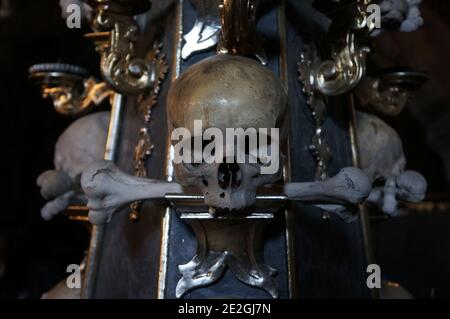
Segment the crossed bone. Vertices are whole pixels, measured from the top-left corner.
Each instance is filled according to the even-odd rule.
[[[88,199],[89,217],[89,221],[93,224],[101,224],[108,223],[117,209],[133,202],[141,200],[164,198],[165,194],[170,193],[182,193],[182,188],[180,184],[136,177],[125,173],[121,171],[110,161],[103,160],[91,164],[83,173],[81,179],[81,185]]]
[[[88,199],[89,217],[90,222],[94,224],[101,224],[109,222],[116,211],[120,208],[135,201],[164,198],[166,194],[178,194],[183,193],[182,186],[174,182],[165,182],[157,180],[136,177],[120,171],[112,162],[103,160],[91,164],[83,173],[81,179],[81,185]],[[343,169],[335,176],[325,181],[298,183],[288,183],[284,185],[284,193],[289,200],[307,202],[329,211],[338,212],[348,205],[360,203],[368,196],[371,190],[371,182],[364,172],[357,168],[349,167]]]

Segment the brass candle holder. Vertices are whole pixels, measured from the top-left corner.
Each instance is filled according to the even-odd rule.
[[[96,105],[101,104],[106,98],[111,96],[113,92],[104,82],[98,82],[92,77],[90,77],[88,71],[78,66],[68,64],[56,63],[47,63],[43,64],[36,64],[29,68],[30,79],[40,86],[43,98],[52,98],[56,112],[65,115],[73,116],[87,113]]]

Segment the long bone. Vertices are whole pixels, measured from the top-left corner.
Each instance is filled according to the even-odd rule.
[[[284,185],[284,192],[288,198],[292,200],[329,203],[334,204],[356,204],[362,202],[369,194],[371,190],[371,182],[365,173],[360,169],[353,167],[345,167],[338,174],[328,180],[302,183],[288,183]]]
[[[139,200],[163,198],[166,193],[182,193],[182,187],[176,183],[171,183],[150,179],[136,177],[125,173],[121,171],[110,161],[101,160],[92,164],[83,172],[81,179],[81,185],[88,199],[89,217],[89,221],[93,224],[101,224],[108,223],[117,209],[125,205]]]
[[[111,161],[99,161],[89,166],[83,173],[81,179],[81,185],[88,199],[89,219],[93,224],[101,224],[109,222],[117,209],[132,202],[140,200],[164,198],[167,193],[182,193],[182,187],[178,184],[149,179],[141,178],[126,174],[119,170]],[[343,205],[357,203],[365,199],[370,191],[370,184],[369,180],[362,171],[356,168],[345,168],[340,173],[326,181],[302,183],[290,183],[285,185],[285,192],[288,199],[319,203],[325,207],[329,204],[339,204],[329,206],[334,209]]]

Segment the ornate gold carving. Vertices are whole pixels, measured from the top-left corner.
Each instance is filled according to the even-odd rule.
[[[151,139],[150,133],[148,128],[150,123],[152,109],[157,103],[157,97],[159,93],[161,84],[167,74],[168,66],[166,62],[165,55],[161,53],[162,43],[155,43],[152,50],[147,55],[146,60],[149,65],[153,65],[155,77],[151,89],[138,97],[139,113],[143,117],[144,126],[140,129],[138,142],[135,148],[134,155],[135,171],[135,175],[139,177],[147,177],[146,162],[150,155],[154,146]],[[140,202],[135,202],[130,205],[131,209],[130,220],[137,221],[139,217]]]
[[[86,35],[96,41],[98,50],[101,54],[101,61],[100,66],[101,72],[104,78],[117,92],[125,94],[136,94],[141,93],[152,87],[153,71],[150,64],[146,64],[144,60],[136,57],[135,48],[135,43],[138,39],[139,33],[139,29],[133,18],[136,14],[145,12],[149,9],[150,5],[148,1],[135,0],[86,0],[93,8],[95,15],[92,23],[94,28],[97,32]]]
[[[303,86],[303,91],[307,98],[307,103],[311,111],[311,114],[314,120],[315,130],[309,148],[312,152],[317,164],[316,173],[316,180],[324,180],[328,177],[327,173],[328,165],[332,155],[331,150],[327,144],[324,136],[324,132],[322,126],[326,118],[326,98],[319,92],[315,91],[313,83],[310,82],[310,71],[315,62],[318,58],[316,52],[312,47],[308,47],[302,54],[298,64],[299,78]]]
[[[144,177],[147,175],[145,166],[145,162],[150,155],[152,150],[154,146],[151,141],[151,139],[147,128],[144,127],[139,130],[139,139],[137,144],[135,148],[134,156],[135,166],[135,175],[139,177]]]
[[[356,43],[354,33],[350,30],[346,35],[343,47],[339,48],[333,48],[332,53],[332,60],[325,61],[319,64],[314,71],[313,76],[315,88],[324,95],[330,96],[334,96],[343,94],[354,88],[360,81],[364,77],[366,68],[365,61],[366,54],[371,50],[367,47],[359,48]]]
[[[88,78],[84,83],[85,90],[80,94],[74,90],[74,88],[69,86],[53,87],[42,87],[42,94],[44,98],[52,98],[55,108],[58,113],[69,115],[75,115],[87,110],[94,105],[98,105],[106,98],[111,96],[113,92],[107,86],[104,82],[98,83],[92,78]]]
[[[87,112],[93,107],[102,103],[107,98],[111,97],[113,92],[109,86],[103,82],[98,83],[93,77],[84,77],[89,73],[85,70],[76,66],[58,63],[42,64],[36,65],[30,68],[30,78],[40,85],[43,98],[51,98],[53,102],[56,111],[61,114],[66,115],[78,115]]]
[[[358,43],[357,36],[368,35],[375,28],[374,21],[368,20],[367,6],[373,2],[370,0],[358,0],[356,4],[356,10],[353,14],[348,28],[341,29],[341,23],[334,22],[330,29],[330,33],[337,34],[337,39],[331,50],[331,59],[319,63],[312,68],[308,77],[311,86],[321,93],[327,96],[337,96],[348,92],[358,85],[358,84],[364,76],[366,71],[366,56],[371,50],[366,46],[362,46]],[[346,15],[342,14],[342,18],[347,19]]]

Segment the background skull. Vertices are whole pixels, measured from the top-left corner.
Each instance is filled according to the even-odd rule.
[[[378,117],[369,113],[357,111],[357,128],[358,144],[361,155],[361,167],[372,181],[389,179],[392,176],[397,176],[405,169],[406,161],[401,140],[396,131]]]
[[[72,178],[79,178],[83,170],[90,164],[95,161],[103,158],[104,154],[108,129],[109,124],[110,112],[97,112],[83,117],[72,123],[60,136],[55,146],[55,152],[54,163],[55,169],[63,171]]]
[[[367,201],[378,205],[383,212],[389,215],[396,215],[398,212],[398,199],[410,202],[418,202],[424,199],[427,186],[426,180],[420,173],[413,171],[405,171],[406,161],[403,151],[402,141],[395,130],[377,116],[359,111],[357,113],[357,127],[358,145],[360,153],[361,163],[361,167],[374,184],[372,191]]]
[[[286,106],[286,93],[278,78],[269,70],[256,61],[245,57],[226,55],[218,55],[201,61],[184,72],[171,86],[168,97],[168,115],[171,129],[183,127],[189,130],[194,137],[194,120],[201,120],[203,131],[209,128],[218,128],[226,137],[226,128],[241,128],[245,130],[249,128],[267,128],[270,133],[270,128],[280,128],[280,140],[283,141],[285,133],[283,123]],[[261,175],[260,170],[262,163],[249,163],[247,157],[245,163],[237,163],[236,158],[232,163],[228,162],[207,164],[209,163],[192,164],[186,163],[174,164],[177,181],[184,186],[195,186],[202,190],[205,197],[205,204],[214,208],[227,209],[240,209],[255,203],[256,190],[259,186],[277,181],[281,176],[281,159],[278,173],[267,175]],[[229,142],[236,145],[236,141],[230,141],[224,140],[224,150]]]
[[[42,217],[47,220],[67,208],[73,198],[78,195],[81,195],[80,178],[82,172],[88,165],[103,158],[105,149],[110,116],[110,112],[99,112],[87,115],[73,122],[60,136],[55,146],[54,165],[56,169],[46,171],[39,176],[37,180],[37,184],[41,189],[41,195],[46,199],[51,199],[41,210]]]

